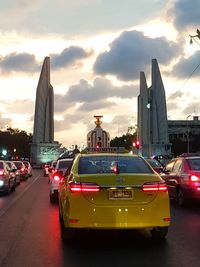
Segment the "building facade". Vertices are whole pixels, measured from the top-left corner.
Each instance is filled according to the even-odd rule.
[[[192,119],[180,120],[168,120],[168,130],[170,143],[177,143],[178,139],[181,143],[182,141],[182,146],[184,146],[184,152],[200,152],[200,121],[199,116],[193,116],[193,118],[190,114],[188,117],[192,117]]]

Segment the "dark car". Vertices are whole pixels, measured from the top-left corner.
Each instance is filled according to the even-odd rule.
[[[150,165],[157,173],[162,173],[163,171],[163,167],[161,163],[154,159],[148,158],[146,159],[145,159]]]
[[[197,200],[198,198],[200,201],[200,156],[191,156],[188,154],[175,158],[168,163],[165,168],[164,171],[165,174],[160,175],[165,181],[167,185],[170,198],[175,199],[180,206],[185,204],[191,199]]]

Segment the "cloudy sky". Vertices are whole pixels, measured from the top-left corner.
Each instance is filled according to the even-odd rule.
[[[166,94],[168,115],[168,119],[185,119],[190,114],[200,115],[200,39],[194,36],[192,46],[189,35],[195,35],[197,28],[200,28],[200,0],[150,0],[41,0],[0,0],[0,15],[1,19],[0,30],[0,130],[5,130],[8,126],[32,133],[35,104],[36,90],[43,61],[46,56],[50,56],[51,64],[51,83],[54,89],[55,106],[54,111],[55,139],[67,147],[76,144],[86,144],[86,135],[88,131],[94,128],[94,115],[103,115],[103,123],[102,127],[110,132],[112,138],[126,134],[128,127],[137,125],[137,97],[139,93],[139,76],[141,71],[145,72],[148,86],[151,86],[151,60],[156,57],[161,72]]]

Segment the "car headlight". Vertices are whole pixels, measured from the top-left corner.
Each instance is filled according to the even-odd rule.
[[[0,180],[0,186],[3,186],[4,185],[4,181]]]

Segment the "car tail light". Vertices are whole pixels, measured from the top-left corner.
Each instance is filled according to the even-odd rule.
[[[200,181],[199,177],[196,176],[196,175],[192,175],[191,174],[190,179],[192,182],[196,182]]]
[[[155,182],[147,182],[149,183],[144,183],[142,187],[143,192],[165,192],[167,191],[167,187],[165,183]]]
[[[25,168],[23,167],[21,167],[20,171],[23,173],[25,170]]]
[[[54,175],[53,179],[56,181],[60,181],[60,176],[56,174],[57,175]]]
[[[70,191],[73,192],[99,192],[100,188],[99,185],[98,185],[94,183],[76,183],[72,182],[68,184],[70,185]]]
[[[0,176],[4,176],[5,174],[3,169],[0,169]]]

